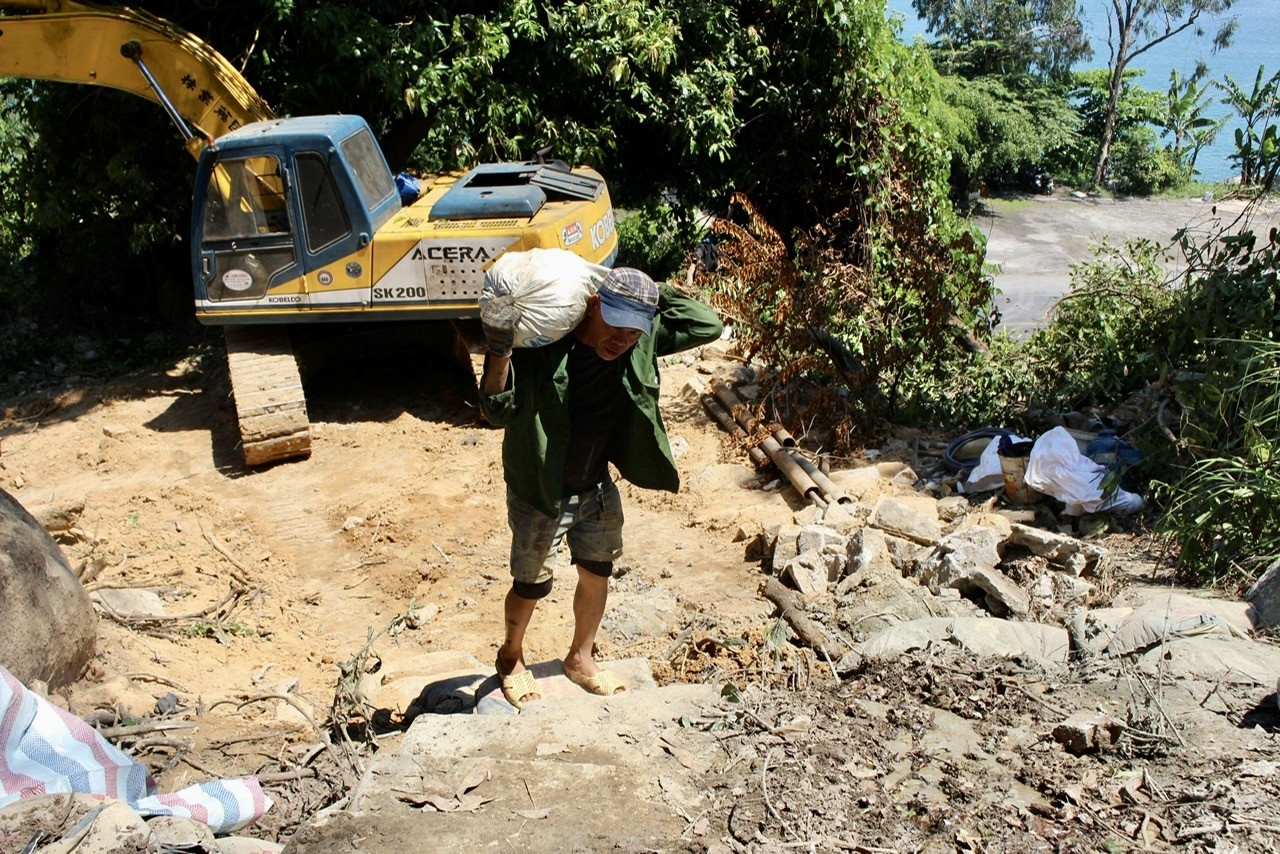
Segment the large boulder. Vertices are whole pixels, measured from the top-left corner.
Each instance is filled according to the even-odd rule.
[[[96,638],[96,616],[88,596],[70,568],[64,553],[37,520],[12,496],[0,488],[0,663],[27,686],[38,679],[55,688],[74,682],[94,654]]]

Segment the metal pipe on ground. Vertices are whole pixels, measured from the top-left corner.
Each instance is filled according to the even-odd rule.
[[[785,448],[793,448],[797,447],[797,443],[793,436],[784,428],[780,427],[773,431],[774,438]]]
[[[740,438],[749,438],[747,433],[712,394],[703,394],[700,399],[704,407],[720,425],[727,432]],[[759,447],[751,447],[748,452],[750,458],[757,467],[763,466],[768,460],[767,456]]]
[[[749,435],[756,432],[761,422],[754,417],[733,390],[722,380],[714,377],[710,382],[710,386],[715,397],[731,412],[735,419]]]
[[[825,507],[828,502],[823,498],[821,489],[788,452],[784,450],[776,439],[770,436],[764,439],[759,446],[769,458],[786,477],[799,494],[815,504]],[[736,422],[749,434],[755,431],[759,423],[749,412],[737,395],[721,380],[713,379],[710,385],[716,398],[733,416]]]
[[[810,461],[795,449],[788,449],[797,462],[820,489],[827,500],[832,503],[845,504],[854,504],[854,499],[842,491],[840,487]]]

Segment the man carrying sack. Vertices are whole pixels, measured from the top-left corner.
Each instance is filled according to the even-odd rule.
[[[512,531],[511,568],[513,583],[504,603],[505,635],[495,665],[505,698],[518,709],[527,701],[541,699],[537,684],[524,659],[523,640],[538,601],[551,591],[555,556],[566,538],[578,576],[573,605],[574,633],[563,663],[567,678],[593,694],[610,695],[626,689],[612,672],[601,669],[591,654],[605,608],[614,562],[622,553],[623,514],[619,493],[608,472],[611,462],[624,479],[641,488],[677,491],[679,480],[658,406],[659,376],[656,359],[718,339],[723,325],[709,307],[631,267],[609,271],[595,294],[589,295],[583,320],[562,339],[538,348],[511,348],[521,315],[517,298],[501,295],[481,305],[481,319],[488,345],[480,396],[481,410],[491,423],[504,427],[503,456],[509,524]]]

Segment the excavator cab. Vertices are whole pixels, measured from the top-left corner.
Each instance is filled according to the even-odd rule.
[[[194,277],[197,316],[205,324],[279,322],[263,312],[305,309],[325,301],[326,295],[346,293],[358,304],[355,292],[369,287],[369,265],[360,260],[378,227],[397,212],[401,206],[390,171],[366,123],[356,116],[324,116],[253,123],[221,138],[201,153],[193,211]],[[341,279],[330,269],[337,264]]]

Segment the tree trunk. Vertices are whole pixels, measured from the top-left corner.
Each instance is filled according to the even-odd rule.
[[[1108,99],[1098,157],[1093,178],[1093,185],[1100,188],[1103,184],[1109,164],[1110,147],[1113,141],[1118,110],[1118,104],[1123,84],[1123,73],[1129,61],[1132,48],[1132,35],[1136,14],[1131,2],[1120,2],[1113,0],[1112,7],[1116,15],[1114,25],[1117,31],[1118,43],[1113,57]]]
[[[1122,84],[1123,65],[1117,64],[1113,71],[1110,83],[1110,91],[1108,103],[1105,114],[1104,125],[1100,142],[1099,156],[1096,164],[1092,182],[1095,187],[1102,187],[1109,163],[1109,154],[1114,132],[1117,116],[1119,95]]]

